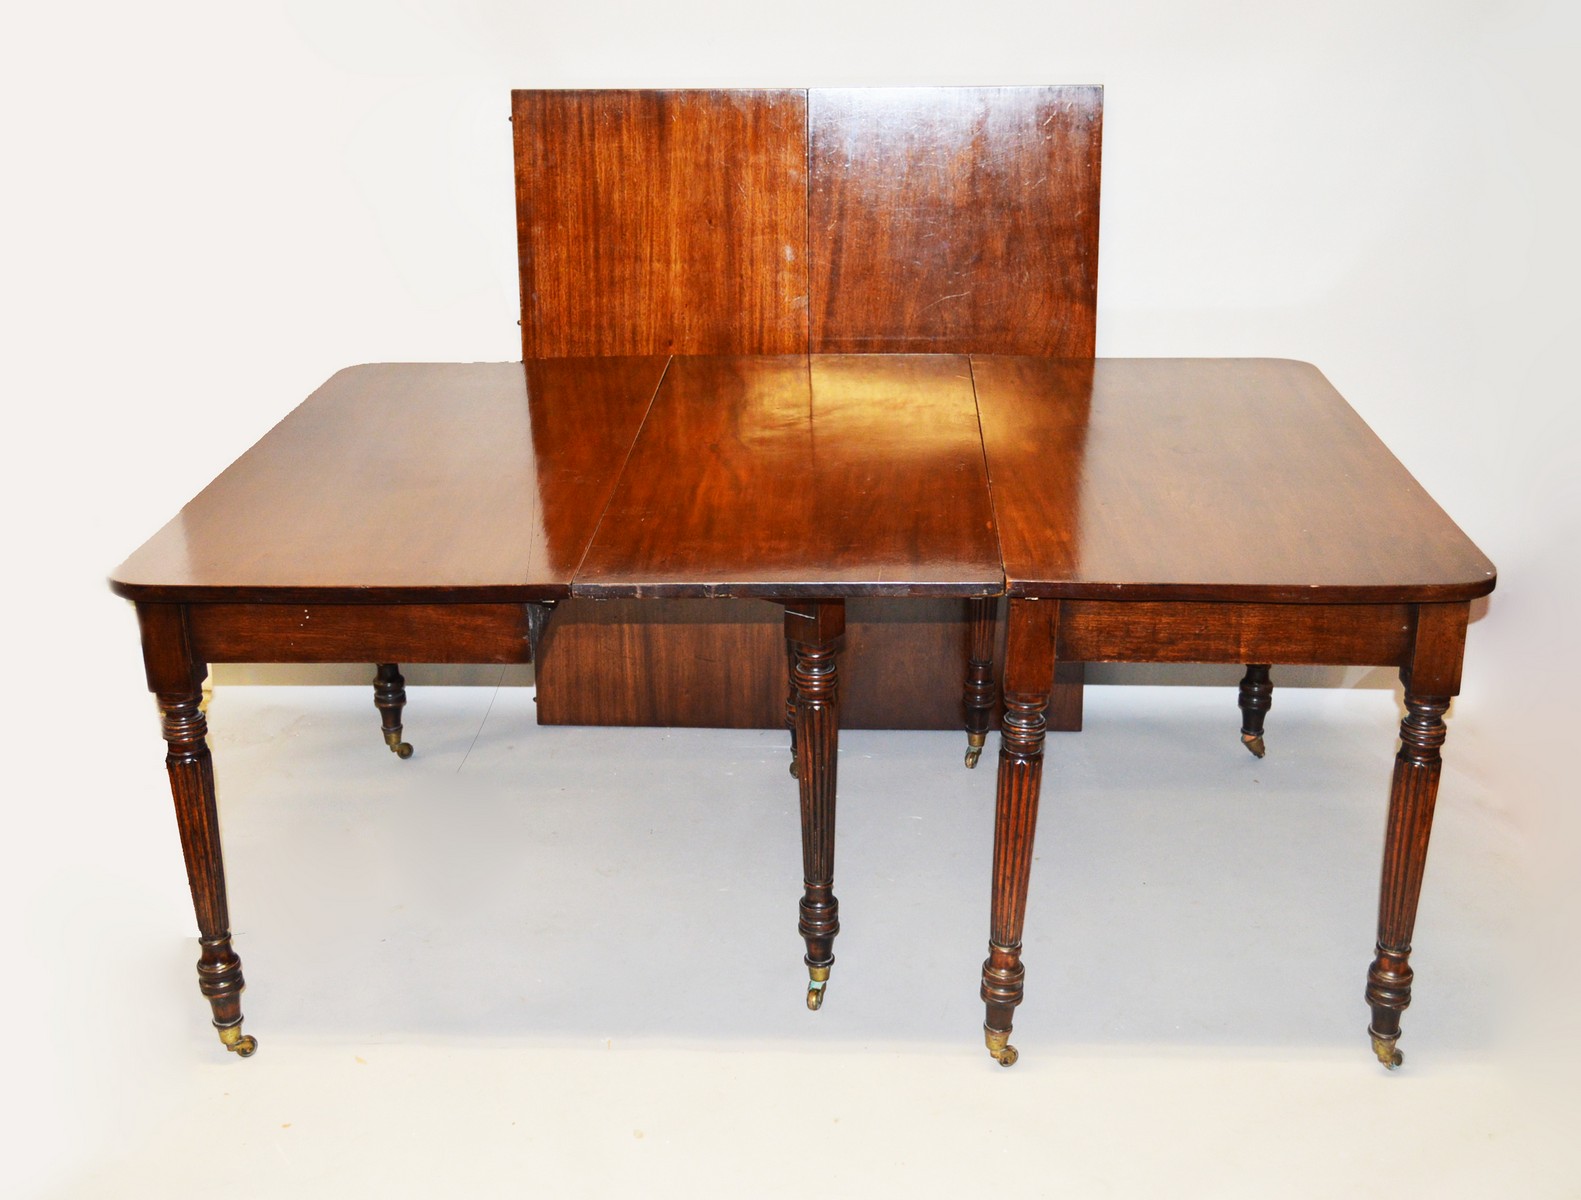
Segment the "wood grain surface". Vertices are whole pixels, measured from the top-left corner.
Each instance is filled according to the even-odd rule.
[[[1472,598],[1493,590],[1494,568],[1312,365],[1283,360],[1125,360],[1065,361],[973,356],[973,368],[1008,589],[1014,595],[1103,599],[1246,600],[1293,602],[1430,602]]]
[[[1090,357],[1094,351],[1102,126],[1101,87],[1017,87],[1011,88],[817,89],[809,92],[811,313],[809,349],[815,352],[973,352]]]
[[[147,600],[374,602],[412,600],[528,600],[563,597],[665,367],[663,358],[517,364],[381,364],[350,367],[334,376],[221,475],[112,575],[112,585],[121,595]]]
[[[590,597],[968,595],[998,594],[1002,584],[967,360],[962,356],[682,357],[672,362],[572,588],[575,595]]]
[[[726,91],[614,91],[514,91],[513,110],[524,358],[598,354],[800,353],[806,349],[806,99],[800,90]]]

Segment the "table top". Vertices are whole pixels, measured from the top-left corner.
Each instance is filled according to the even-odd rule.
[[[1008,592],[1020,596],[1162,600],[1248,600],[1278,602],[1429,602],[1462,600],[1485,594],[1495,586],[1494,568],[1312,365],[1287,360],[1137,359],[1061,360],[973,356],[973,368]]]
[[[136,600],[356,601],[514,601],[564,598],[667,363],[660,358],[548,360],[524,364],[377,364],[349,367],[332,377],[223,473],[112,575],[113,588]]]
[[[715,596],[1010,595],[1047,597],[1344,602],[1428,602],[1466,599],[1492,590],[1494,569],[1312,366],[1277,360],[1073,360],[957,355],[802,355],[556,359],[519,364],[378,364],[340,371],[210,485],[112,575],[112,588],[133,599],[154,601],[349,602],[522,601],[584,596]]]
[[[964,356],[920,355],[886,356],[826,356],[674,358],[573,586],[573,594],[591,596],[669,596],[990,595],[1003,589],[968,359]]]

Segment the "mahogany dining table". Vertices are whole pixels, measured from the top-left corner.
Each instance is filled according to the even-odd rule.
[[[989,944],[981,981],[988,1051],[1008,1067],[1012,1013],[1024,995],[1021,954],[1048,706],[1056,661],[1295,663],[1396,666],[1404,679],[1406,712],[1390,797],[1376,946],[1366,985],[1372,1047],[1386,1066],[1398,1065],[1399,1017],[1411,999],[1410,943],[1440,770],[1445,711],[1458,686],[1470,602],[1494,588],[1494,569],[1312,366],[1283,360],[1110,360],[919,354],[562,358],[498,364],[374,364],[342,370],[287,416],[112,574],[111,588],[136,604],[148,683],[159,704],[177,820],[200,934],[199,983],[224,1046],[246,1057],[257,1045],[242,1029],[243,970],[230,936],[213,767],[201,697],[209,663],[376,663],[390,745],[400,743],[401,662],[516,663],[531,661],[556,604],[566,599],[753,598],[783,607],[803,843],[801,915],[810,1008],[823,1003],[839,924],[833,877],[841,641],[846,600],[864,597],[1003,597],[1007,613]]]

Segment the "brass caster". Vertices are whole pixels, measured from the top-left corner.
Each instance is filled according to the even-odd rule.
[[[968,733],[968,747],[965,753],[964,765],[968,769],[973,769],[978,765],[986,740],[986,733]]]
[[[793,753],[788,766],[789,774],[793,777],[799,779],[799,758]]]
[[[807,992],[806,1001],[808,1009],[812,1011],[818,1011],[822,1006],[825,990],[830,974],[830,966],[814,967],[809,966],[810,981]]]
[[[1403,1064],[1403,1054],[1395,1046],[1395,1038],[1391,1037],[1386,1038],[1374,1033],[1371,1037],[1372,1048],[1380,1063],[1390,1070],[1395,1070]]]
[[[1246,748],[1257,758],[1265,758],[1266,748],[1262,734],[1250,735],[1242,733],[1241,739]]]
[[[413,753],[413,748],[409,743],[402,741],[399,733],[387,732],[384,736],[389,749],[399,758],[403,760],[410,758]]]
[[[1003,1067],[1011,1067],[1018,1061],[1019,1055],[1015,1047],[1008,1044],[1009,1031],[997,1031],[984,1027],[985,1043],[990,1054]]]
[[[257,1050],[257,1041],[253,1036],[242,1034],[240,1024],[218,1029],[218,1033],[222,1042],[228,1050],[243,1058],[250,1057]]]

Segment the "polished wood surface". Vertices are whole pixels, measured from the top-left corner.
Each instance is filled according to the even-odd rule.
[[[1272,663],[1392,665],[1400,669],[1407,709],[1391,791],[1376,944],[1366,983],[1372,1050],[1386,1067],[1400,1066],[1400,1017],[1412,997],[1411,943],[1439,779],[1445,712],[1457,691],[1470,600],[1493,590],[1495,570],[1311,365],[1273,360],[1057,360],[973,355],[972,363],[1005,573],[1009,612],[989,950],[981,989],[988,1051],[1005,1066],[1016,1060],[1010,1024],[1025,991],[1020,949],[1043,758],[1041,694],[1056,660],[1247,663],[1240,691],[1243,743],[1261,757]]]
[[[139,604],[137,611],[148,687],[155,695],[167,748],[165,761],[199,935],[200,956],[196,966],[200,991],[210,1005],[211,1021],[226,1048],[246,1058],[256,1050],[256,1040],[242,1033],[241,994],[246,987],[240,959],[233,949],[212,760],[202,702],[203,664],[194,657],[184,608],[169,604]]]
[[[810,344],[814,352],[971,352],[1090,357],[1094,351],[1102,126],[1102,88],[1092,87],[816,89],[809,93],[810,187]]]
[[[339,663],[363,661],[484,664],[528,662],[531,654],[529,612],[522,603],[242,603],[210,602],[192,605],[187,620],[194,654],[204,662],[264,662]]]
[[[1494,569],[1313,366],[1284,360],[1132,360],[1062,361],[973,356],[973,368],[1008,588],[1013,595],[1102,599],[1315,602],[1413,602],[1458,600],[1483,595],[1494,586]]]
[[[788,356],[777,358],[678,358],[672,362],[572,587],[575,596],[676,597],[753,596],[991,595],[1002,589],[968,363],[963,356]]]
[[[1266,654],[1266,661],[1318,665],[1398,665],[1410,644],[1414,609],[1406,604],[1373,605],[1301,603],[1097,600],[1072,600],[1063,605],[1058,635],[1060,657],[1092,662],[1246,663]]]
[[[386,740],[401,753],[401,661],[526,662],[541,643],[543,605],[575,590],[649,604],[647,597],[760,597],[781,603],[785,622],[768,644],[765,705],[782,721],[787,697],[778,668],[789,645],[806,860],[801,915],[813,1008],[821,1003],[839,922],[832,877],[837,738],[845,694],[846,606],[893,594],[957,609],[1004,590],[1004,679],[989,952],[981,982],[988,1050],[1008,1066],[1013,1013],[1026,994],[1022,947],[1050,700],[1064,660],[1252,663],[1241,691],[1244,736],[1258,737],[1270,663],[1350,663],[1398,666],[1407,692],[1379,896],[1378,938],[1366,983],[1373,1050],[1385,1065],[1399,1065],[1400,1016],[1412,999],[1411,937],[1422,884],[1449,700],[1457,693],[1470,600],[1493,588],[1493,569],[1310,366],[1280,362],[1047,360],[1005,356],[795,355],[551,361],[512,367],[367,366],[342,373],[261,441],[116,574],[115,589],[137,599],[148,678],[161,706],[171,783],[203,946],[198,976],[223,1042],[241,1054],[254,1048],[240,1026],[241,965],[231,945],[200,684],[209,661],[375,662]],[[428,560],[379,540],[377,518],[409,520],[417,548],[444,546]],[[1230,534],[1255,511],[1282,547]],[[980,666],[990,640],[981,603],[971,656]],[[474,552],[490,572],[480,583],[463,560]],[[1264,435],[1234,436],[1257,414]],[[408,474],[404,498],[384,463]],[[1365,485],[1385,507],[1366,509]]]
[[[781,610],[763,599],[568,601],[558,604],[536,659],[537,719],[542,724],[778,728],[783,724],[786,693]],[[964,601],[945,597],[854,597],[846,602],[846,633],[840,664],[841,726],[847,729],[958,729],[961,725],[960,677],[967,655]],[[1079,706],[1063,719],[1080,722]],[[696,658],[676,652],[677,648],[695,648]]]
[[[840,709],[838,651],[845,627],[844,601],[838,600],[790,602],[784,606],[784,632],[791,664],[788,712],[793,728],[802,835],[804,892],[799,904],[798,929],[807,946],[804,962],[809,970],[808,1008],[820,1009],[833,962],[833,942],[839,931],[839,903],[833,892],[838,752]]]
[[[1094,344],[1102,89],[1036,87],[779,91],[519,92],[513,98],[524,356],[675,351],[687,354],[916,349],[1091,356]],[[718,725],[724,718],[775,727],[778,704],[764,699],[780,686],[767,671],[778,619],[728,600],[704,621],[674,618],[665,605],[563,602],[538,664],[540,721],[575,724]],[[842,668],[846,718],[854,727],[935,728],[960,723],[967,628],[912,637],[912,601],[869,599],[853,604]],[[1081,722],[1080,666],[1073,663],[1055,690],[1049,727],[1074,730]]]
[[[1402,1013],[1411,1003],[1414,973],[1410,965],[1412,939],[1442,767],[1441,750],[1448,736],[1444,717],[1453,696],[1459,693],[1468,604],[1421,605],[1413,633],[1413,644],[1401,671],[1406,706],[1392,781],[1380,886],[1377,942],[1367,976],[1366,998],[1372,1014],[1368,1029],[1377,1058],[1390,1068],[1399,1066],[1403,1057],[1397,1048]]]
[[[142,600],[316,601],[527,600],[564,596],[665,367],[663,357],[514,364],[378,364],[348,368],[334,376],[186,506],[179,515],[112,574],[119,594]]]
[[[684,91],[516,91],[513,100],[524,359],[597,354],[797,353],[806,351],[806,98],[801,90]]]

